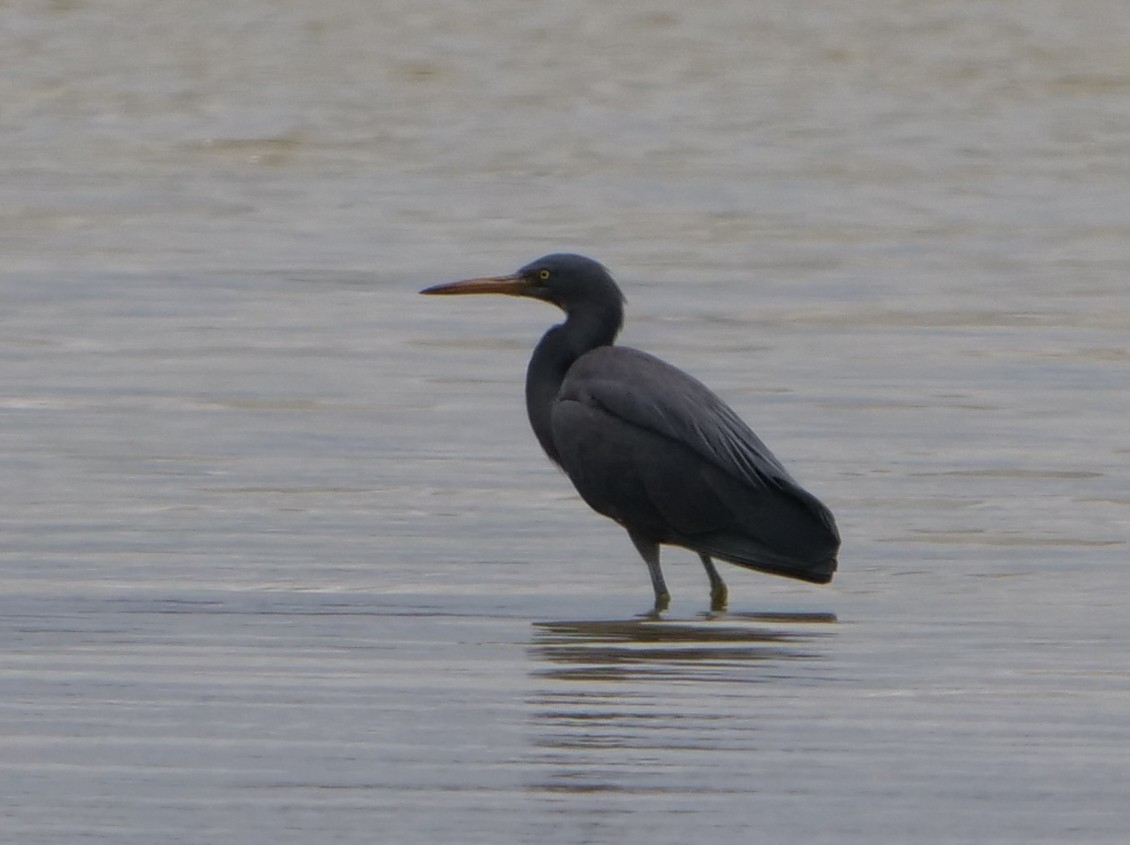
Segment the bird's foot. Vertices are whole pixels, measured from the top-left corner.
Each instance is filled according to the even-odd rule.
[[[709,555],[700,552],[699,557],[704,567],[710,583],[711,593],[711,612],[725,611],[728,598],[728,588]]]
[[[711,592],[711,612],[721,612],[726,610],[728,602],[728,589],[725,584],[719,582],[712,587]]]

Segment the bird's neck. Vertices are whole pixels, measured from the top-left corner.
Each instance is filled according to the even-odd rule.
[[[527,411],[532,428],[541,446],[552,461],[561,464],[552,433],[551,415],[553,403],[570,368],[577,359],[590,350],[612,344],[620,328],[622,313],[596,315],[581,313],[570,313],[565,322],[550,329],[536,346],[528,366],[526,384]]]

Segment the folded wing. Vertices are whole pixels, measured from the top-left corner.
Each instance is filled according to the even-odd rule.
[[[822,503],[798,485],[764,443],[721,399],[694,378],[648,354],[626,347],[606,346],[588,352],[574,363],[560,389],[552,411],[553,434],[563,467],[588,503],[634,532],[657,541],[679,545],[748,567],[823,584],[832,577],[839,540],[833,516]]]

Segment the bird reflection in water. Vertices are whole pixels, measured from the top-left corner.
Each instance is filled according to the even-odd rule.
[[[713,801],[729,793],[744,795],[756,787],[759,752],[765,750],[763,728],[772,722],[780,731],[782,720],[805,718],[792,713],[799,688],[826,681],[827,665],[820,646],[835,634],[836,617],[829,613],[718,614],[672,621],[647,616],[631,620],[551,621],[536,623],[530,648],[532,693],[529,697],[531,736],[529,792],[550,802],[563,824],[576,824],[575,804],[561,799],[567,795],[580,801],[600,800],[585,817],[587,841],[618,841],[618,825],[625,820],[652,822],[636,815],[633,801],[654,798],[665,806],[672,799]],[[618,809],[620,814],[594,814],[598,807]],[[772,766],[766,767],[764,777],[772,777]]]
[[[809,660],[820,656],[811,646],[819,638],[829,636],[829,631],[813,631],[807,626],[836,624],[834,613],[751,613],[720,616],[704,615],[701,621],[666,621],[652,615],[630,620],[593,620],[537,622],[531,653],[542,665],[533,671],[535,675],[566,680],[606,680],[655,678],[697,680],[721,677],[737,681],[750,664],[772,661]],[[745,680],[758,680],[756,673]]]

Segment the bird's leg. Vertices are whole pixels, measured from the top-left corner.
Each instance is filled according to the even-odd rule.
[[[716,612],[725,610],[728,598],[728,589],[709,556],[699,552],[700,559],[705,567],[711,588],[711,610]]]
[[[660,566],[660,548],[658,543],[629,531],[630,538],[648,567],[655,595],[655,608],[657,612],[666,610],[669,606],[670,596]]]

